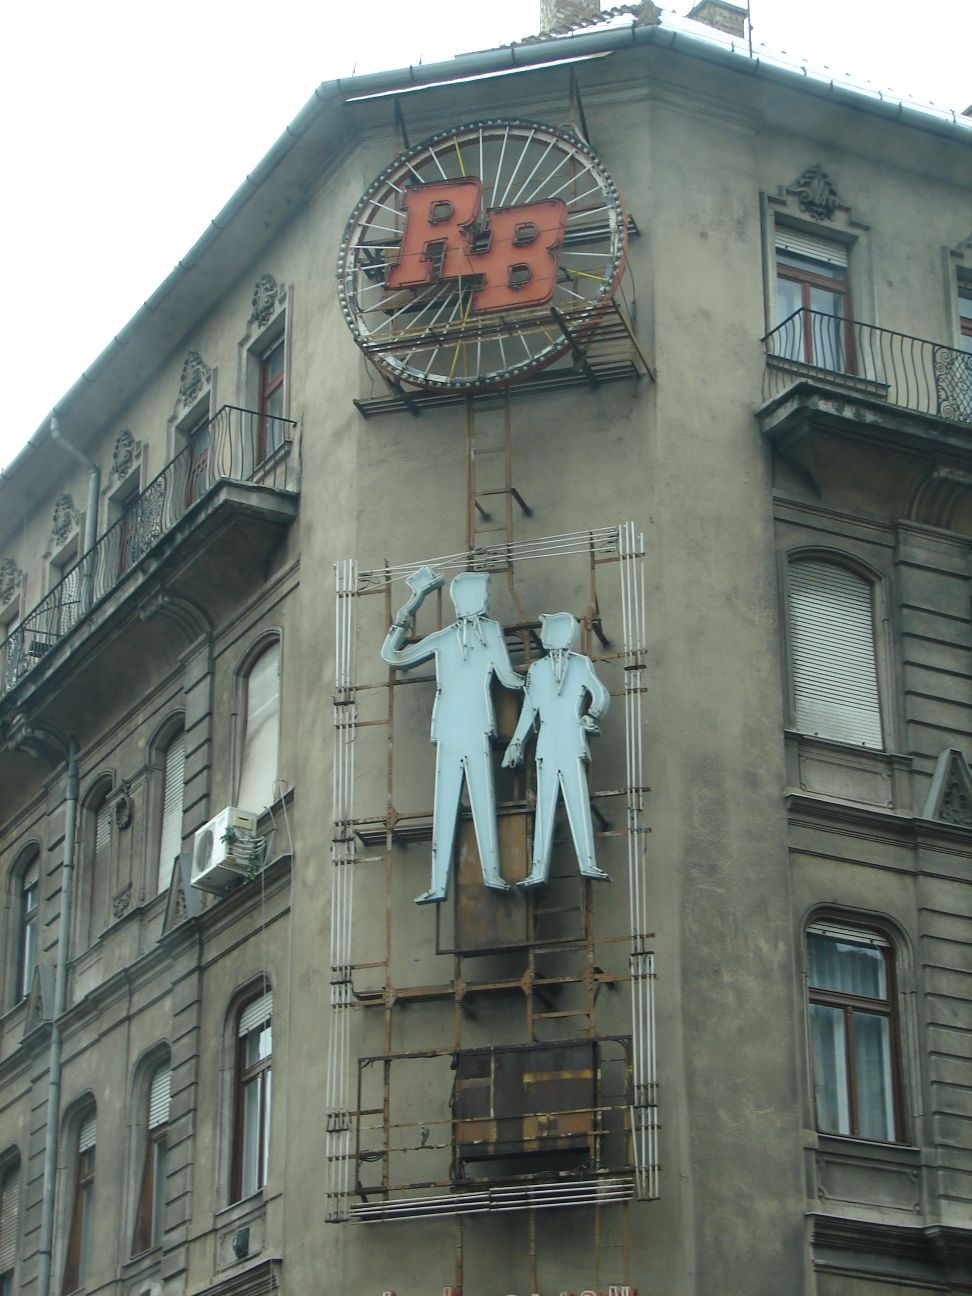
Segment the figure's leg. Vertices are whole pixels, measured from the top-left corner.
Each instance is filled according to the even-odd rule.
[[[447,892],[463,776],[463,760],[454,750],[444,749],[441,745],[437,747],[434,797],[431,889],[416,898],[416,903],[427,903],[444,900]]]
[[[560,782],[556,766],[539,756],[536,761],[537,779],[537,790],[531,873],[518,885],[525,889],[544,885],[549,877]]]
[[[589,793],[584,760],[579,757],[565,765],[562,775],[562,782],[565,804],[581,875],[593,879],[610,880],[609,875],[597,866],[596,861]]]
[[[493,778],[492,755],[488,745],[481,750],[463,757],[469,798],[481,863],[484,885],[497,890],[510,890],[511,886],[502,877],[500,871],[498,836]]]

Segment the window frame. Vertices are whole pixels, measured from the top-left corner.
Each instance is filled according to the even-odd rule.
[[[97,775],[82,801],[81,840],[81,854],[75,880],[77,901],[74,921],[76,936],[75,953],[79,955],[94,945],[108,925],[109,899],[112,893],[112,879],[117,832],[113,821],[112,800],[116,785],[113,772],[103,771]],[[98,850],[98,817],[103,809],[107,817],[108,841],[101,854]],[[103,863],[104,875],[99,877],[98,863]]]
[[[26,1000],[30,992],[33,971],[37,964],[39,956],[40,876],[40,848],[36,843],[28,846],[22,851],[11,872],[14,894],[13,904],[15,919],[13,947],[15,959],[13,970],[13,994],[10,1000],[14,1006]],[[35,896],[34,905],[31,911],[26,896],[28,875],[35,870],[37,875],[33,885]]]
[[[97,1133],[97,1109],[91,1102],[72,1118],[70,1127],[72,1131],[71,1190],[70,1204],[65,1217],[63,1266],[60,1288],[61,1296],[66,1296],[83,1289],[88,1276],[96,1167]],[[90,1121],[95,1123],[95,1137],[87,1147],[81,1148],[82,1136]]]
[[[158,809],[159,819],[155,838],[157,842],[156,861],[157,865],[154,896],[168,891],[185,836],[184,832],[185,792],[185,747],[186,737],[183,718],[179,717],[181,722],[167,727],[165,735],[159,743],[155,744],[160,765],[159,776]],[[181,760],[182,778],[179,784],[178,839],[179,850],[166,862],[163,854],[166,844],[167,814],[170,762],[172,758],[172,750],[179,741],[182,745],[182,756]],[[163,873],[167,868],[168,876],[163,883]]]
[[[779,225],[774,228],[774,293],[776,301],[777,328],[794,314],[784,316],[780,308],[779,281],[784,280],[799,285],[802,316],[801,356],[781,358],[831,372],[853,375],[857,373],[857,360],[853,328],[853,305],[849,250],[844,265],[827,262],[808,253],[788,251],[778,245],[781,233],[787,226]],[[841,299],[841,315],[830,317],[841,321],[840,333],[843,350],[841,367],[821,362],[826,358],[818,354],[821,339],[814,337],[814,315],[826,314],[815,310],[811,300],[811,289],[819,289]],[[781,262],[781,257],[789,256],[809,264],[804,267]],[[831,243],[836,247],[846,247],[839,239],[824,239],[817,235],[814,241]],[[810,269],[815,263],[821,270]]]
[[[283,440],[271,444],[269,419],[285,418],[287,386],[286,382],[287,342],[284,329],[274,330],[270,340],[263,341],[256,349],[257,373],[257,409],[258,419],[254,466],[255,470],[279,449]],[[268,362],[277,352],[281,353],[279,373],[271,377],[268,373]],[[273,415],[269,411],[270,402],[280,392],[281,414]]]
[[[18,1150],[9,1148],[0,1161],[0,1247],[4,1241],[2,1224],[6,1221],[8,1228],[12,1228],[13,1262],[9,1268],[0,1270],[0,1296],[12,1296],[16,1279],[20,1250],[19,1244],[23,1218],[23,1180],[22,1161]],[[12,1186],[14,1191],[12,1210],[9,1215],[11,1199],[8,1195]],[[4,1261],[0,1251],[0,1264]]]
[[[263,1191],[268,1179],[272,1108],[273,1019],[274,1013],[273,993],[267,983],[243,999],[232,1018],[234,1031],[233,1104],[232,1150],[230,1181],[230,1203],[236,1203]],[[248,1094],[255,1089],[257,1106],[255,1163],[256,1167],[255,1183],[248,1183],[246,1176],[246,1165],[253,1151],[247,1142],[246,1115]],[[252,1037],[270,1025],[270,1046],[268,1054],[251,1063],[247,1062],[247,1045]],[[245,1014],[259,1005],[264,998],[269,1000],[268,1011],[243,1034],[241,1025]]]
[[[145,1071],[141,1095],[141,1117],[138,1128],[138,1146],[140,1154],[140,1174],[136,1165],[138,1187],[134,1207],[131,1252],[133,1258],[160,1245],[164,1231],[164,1223],[167,1144],[171,1121],[171,1062],[167,1052]],[[156,1082],[165,1073],[167,1097],[165,1119],[152,1123],[153,1092]]]
[[[867,563],[843,550],[800,547],[783,552],[782,593],[786,648],[784,666],[786,680],[787,728],[801,736],[821,742],[841,744],[854,750],[885,754],[894,750],[894,711],[892,700],[895,696],[885,629],[888,612],[885,577]],[[871,649],[873,658],[878,720],[881,742],[877,745],[802,727],[798,722],[796,654],[793,619],[794,591],[793,569],[799,563],[816,563],[833,567],[865,582],[870,594]]]
[[[804,928],[805,993],[810,1092],[814,1126],[819,1135],[889,1146],[908,1146],[899,990],[897,946],[890,933],[882,927],[844,915],[817,914]],[[888,1053],[886,1083],[889,1091],[893,1137],[886,1139],[860,1133],[861,1117],[859,1101],[860,1069],[855,1050],[855,1014],[877,1016],[888,1022]],[[882,950],[886,994],[879,998],[813,985],[811,981],[809,935],[819,935]],[[824,1129],[820,1122],[816,1075],[815,1033],[811,1010],[814,1005],[840,1010],[843,1022],[843,1075],[847,1098],[849,1131]]]
[[[240,808],[261,815],[280,798],[275,793],[280,780],[280,764],[284,693],[283,686],[284,663],[282,630],[273,627],[260,635],[245,655],[237,672],[235,727],[236,733],[234,771],[235,804]],[[269,800],[266,805],[252,806],[243,804],[241,796],[246,768],[250,689],[251,676],[261,660],[272,651],[277,651],[277,704],[275,746],[275,767]]]

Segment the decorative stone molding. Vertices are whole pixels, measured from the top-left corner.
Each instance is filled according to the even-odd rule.
[[[137,442],[129,429],[125,429],[117,436],[113,452],[113,459],[112,474],[116,479],[120,480],[128,476],[141,458],[142,449],[141,444]]]
[[[120,918],[127,910],[130,904],[133,888],[131,881],[130,881],[112,897],[112,910],[115,918]]]
[[[959,749],[947,748],[940,752],[922,817],[967,829],[972,829],[972,771],[963,753]]]
[[[65,492],[57,499],[52,515],[52,525],[51,538],[54,545],[59,546],[63,545],[78,527],[79,523],[78,513],[71,494]]]
[[[132,825],[134,805],[133,800],[127,789],[123,789],[115,801],[113,808],[114,825],[120,830],[126,830]]]
[[[187,354],[183,363],[180,376],[179,393],[179,400],[184,407],[190,405],[198,398],[210,381],[212,371],[205,363],[198,351],[190,350]]]
[[[249,323],[254,324],[260,329],[264,328],[271,320],[283,298],[283,291],[273,275],[265,272],[256,283],[251,300],[252,310]]]
[[[836,186],[831,178],[818,163],[809,167],[794,181],[792,188],[797,197],[800,210],[818,221],[831,220],[838,206],[838,195]]]
[[[14,598],[22,586],[24,578],[24,574],[17,566],[13,558],[7,557],[0,565],[0,605],[9,604]]]

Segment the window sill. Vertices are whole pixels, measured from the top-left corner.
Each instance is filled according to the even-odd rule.
[[[896,1212],[899,1219],[912,1219],[922,1211],[922,1154],[920,1148],[904,1143],[888,1143],[809,1131],[806,1144],[811,1154],[809,1197],[818,1201],[826,1212],[857,1217],[892,1217]]]
[[[785,733],[786,761],[786,793],[792,795],[802,795],[848,805],[876,807],[888,811],[910,813],[910,757],[886,750],[866,747],[787,729]]]
[[[217,1272],[248,1263],[261,1254],[264,1248],[266,1203],[264,1187],[256,1193],[217,1212],[214,1217],[214,1227],[217,1237]],[[242,1232],[246,1234],[246,1250],[239,1256],[234,1249],[234,1242]]]

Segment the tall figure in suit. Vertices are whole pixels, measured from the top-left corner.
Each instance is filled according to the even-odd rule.
[[[590,758],[587,735],[599,733],[598,720],[607,713],[611,697],[597,676],[590,658],[574,651],[579,637],[579,623],[569,612],[541,616],[541,642],[547,654],[531,665],[526,678],[524,702],[516,729],[504,755],[503,766],[513,767],[522,764],[523,748],[536,718],[540,725],[536,748],[537,796],[531,872],[519,885],[522,889],[543,885],[549,876],[557,805],[560,794],[564,801],[581,876],[609,881],[608,875],[597,866],[586,771]]]
[[[439,902],[446,898],[462,785],[466,783],[485,886],[498,890],[512,889],[501,877],[490,740],[497,732],[490,690],[493,675],[510,690],[521,690],[524,682],[511,666],[501,625],[489,617],[489,573],[467,572],[454,577],[450,589],[457,620],[408,647],[403,647],[416,611],[427,595],[445,583],[443,578],[426,566],[406,580],[414,595],[397,614],[381,648],[382,659],[392,667],[407,669],[435,659],[437,691],[432,714],[431,737],[437,748],[435,779],[431,888],[416,898],[416,903]]]

